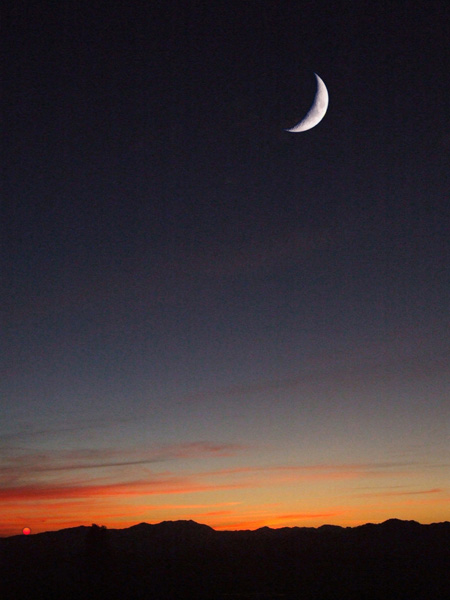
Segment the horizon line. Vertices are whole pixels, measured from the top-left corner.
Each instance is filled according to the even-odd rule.
[[[121,531],[142,525],[146,525],[153,527],[164,524],[183,523],[190,523],[202,527],[206,527],[213,531],[218,533],[231,532],[256,532],[265,529],[273,530],[274,531],[284,529],[312,529],[317,530],[326,527],[345,529],[354,529],[368,525],[377,526],[383,525],[389,522],[410,523],[425,527],[433,525],[450,524],[448,520],[427,523],[423,523],[412,519],[400,519],[396,517],[392,517],[379,522],[372,522],[370,521],[354,525],[337,525],[329,523],[324,523],[317,526],[282,526],[276,527],[265,525],[251,529],[239,529],[215,528],[205,523],[201,523],[192,519],[187,519],[165,520],[155,523],[149,523],[144,521],[131,525],[120,528],[116,527],[109,527],[105,525],[98,525],[96,522],[89,525],[82,524],[71,527],[64,527],[61,529],[52,529],[45,531],[40,531],[33,534],[32,529],[27,536],[23,532],[10,535],[0,535],[0,539],[7,539],[21,537],[31,537],[51,533],[56,533],[76,529],[98,527],[110,531]]]

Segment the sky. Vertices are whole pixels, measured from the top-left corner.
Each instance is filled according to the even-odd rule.
[[[427,523],[450,520],[450,207],[449,14],[447,1],[408,2],[194,1],[147,2],[17,1],[8,2],[3,26],[1,235],[2,309],[0,408],[0,536],[14,535],[28,525],[33,533],[95,523],[118,529],[142,522],[191,519],[218,529],[359,524],[397,518]],[[330,99],[327,114],[317,126],[303,133],[287,133],[308,112],[316,91],[315,72],[324,80]]]

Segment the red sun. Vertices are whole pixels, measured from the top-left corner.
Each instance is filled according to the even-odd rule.
[[[25,527],[23,530],[23,534],[26,535],[30,535],[31,531],[32,530],[28,527]]]

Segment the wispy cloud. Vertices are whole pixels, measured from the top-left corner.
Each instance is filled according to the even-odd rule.
[[[353,482],[341,488],[341,493],[348,496],[355,491],[353,481],[366,486],[372,481],[375,489],[359,495],[377,501],[383,496],[440,497],[441,488],[424,488],[415,490],[406,488],[383,489],[374,485],[379,480],[385,487],[390,483],[398,485],[402,478],[415,473],[417,464],[404,462],[361,462],[306,464],[249,464],[242,461],[256,458],[245,445],[198,441],[124,450],[87,448],[56,453],[36,452],[5,455],[0,463],[0,506],[5,520],[0,532],[12,531],[31,516],[42,531],[47,526],[66,526],[70,523],[96,521],[101,517],[109,526],[123,526],[148,519],[149,515],[161,515],[161,521],[170,513],[176,518],[196,518],[217,528],[256,528],[264,525],[275,526],[332,519],[340,514],[334,505],[330,511],[326,504],[315,505],[316,510],[296,510],[295,503],[289,508],[284,502],[279,506],[273,505],[261,511],[261,504],[244,505],[241,500],[249,498],[248,489],[255,497],[264,497],[268,490],[311,489],[324,485],[348,481]],[[211,458],[235,455],[239,465],[225,468],[212,468]],[[190,494],[199,494],[199,502],[191,502]],[[306,499],[301,508],[309,508]],[[180,502],[170,499],[180,497]],[[165,466],[154,466],[159,462]]]
[[[252,530],[267,526],[274,528],[288,526],[292,526],[292,524],[301,523],[305,521],[313,523],[318,520],[326,522],[329,519],[333,519],[342,515],[344,511],[307,512],[303,512],[288,514],[279,514],[267,512],[259,514],[257,510],[253,515],[245,515],[239,517],[237,514],[228,516],[232,518],[224,518],[213,523],[214,529],[221,530],[249,529]]]
[[[81,481],[76,481],[71,484],[63,484],[41,483],[18,486],[0,487],[0,500],[32,501],[34,502],[43,500],[63,498],[70,498],[119,497],[136,497],[150,495],[188,494],[198,492],[213,490],[231,489],[248,486],[247,482],[232,482],[219,484],[215,483],[200,483],[189,477],[185,478],[163,474],[151,479],[118,483],[109,483],[105,484],[97,483],[86,484]]]
[[[16,500],[43,500],[67,498],[83,498],[103,496],[118,497],[129,496],[136,497],[146,495],[182,494],[210,490],[217,490],[280,485],[304,481],[323,481],[353,479],[377,476],[381,473],[392,472],[392,468],[399,465],[389,463],[353,464],[252,466],[193,472],[181,475],[170,471],[149,473],[146,477],[138,480],[125,479],[114,481],[96,478],[87,483],[86,478],[69,481],[37,480],[32,478],[22,483],[14,477],[9,479],[4,477],[0,489],[0,498],[7,501]],[[109,462],[95,463],[96,466],[124,465],[140,463],[144,461],[130,461],[126,463],[113,463]],[[63,468],[47,467],[44,471],[59,471]],[[75,467],[71,464],[65,467],[70,471],[84,466]],[[22,475],[29,473],[29,464]]]
[[[227,476],[234,475],[238,476],[266,474],[268,481],[281,480],[289,481],[306,480],[323,480],[348,479],[370,477],[377,477],[388,474],[393,475],[397,475],[413,465],[413,463],[399,462],[375,462],[371,463],[338,463],[302,465],[271,465],[247,466],[208,471],[201,474],[203,476]]]
[[[426,489],[414,490],[409,491],[405,490],[377,492],[358,494],[358,497],[388,497],[405,496],[426,495],[435,494],[439,494],[445,491],[444,489],[440,488],[434,488],[430,489]]]
[[[0,482],[5,480],[35,477],[40,473],[56,471],[65,472],[77,470],[107,469],[111,468],[153,464],[180,459],[196,459],[218,457],[228,457],[247,450],[248,446],[237,444],[215,443],[207,441],[192,442],[127,449],[90,449],[47,451],[20,451],[16,448],[11,447],[3,451],[3,455],[0,459]]]

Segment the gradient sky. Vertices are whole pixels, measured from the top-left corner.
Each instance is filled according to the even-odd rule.
[[[3,34],[2,149],[2,370],[0,408],[0,535],[13,535],[28,525],[34,532],[92,523],[115,527],[173,519],[192,519],[222,529],[293,526],[350,525],[396,517],[426,523],[450,519],[450,168],[450,59],[448,2],[304,2],[297,1],[195,2],[32,2],[9,1]],[[308,111],[315,93],[315,71],[325,81],[331,97],[327,115],[317,127],[301,134],[286,133]]]

